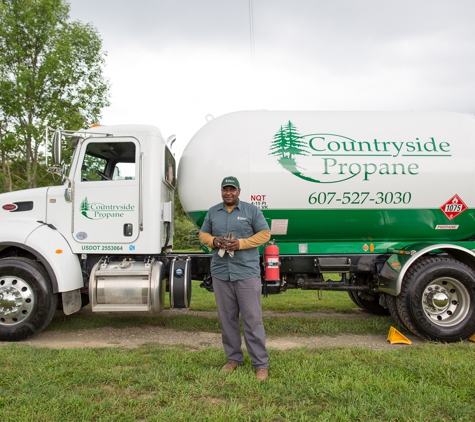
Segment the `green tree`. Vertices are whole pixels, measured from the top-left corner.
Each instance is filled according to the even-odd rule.
[[[64,0],[0,0],[0,152],[2,161],[1,174],[3,182],[2,191],[40,186],[49,183],[43,162],[46,128],[63,128],[75,130],[97,122],[100,117],[102,108],[109,105],[109,85],[103,74],[106,53],[102,51],[102,40],[93,25],[69,20],[69,4]]]
[[[198,236],[199,230],[191,221],[186,214],[184,210],[178,195],[178,184],[174,194],[174,229],[173,250],[198,250],[200,249]]]

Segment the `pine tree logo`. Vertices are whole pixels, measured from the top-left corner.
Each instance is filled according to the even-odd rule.
[[[91,219],[90,218],[87,214],[90,209],[90,206],[87,198],[86,196],[82,202],[81,201],[80,210],[81,214],[87,218]]]
[[[307,156],[310,154],[307,143],[304,142],[303,137],[298,131],[295,125],[290,120],[285,126],[281,126],[278,132],[274,136],[269,149],[269,155],[273,155],[278,157],[278,161],[282,166],[286,170],[298,177],[306,180],[319,183],[319,181],[304,175],[303,175],[301,170],[305,170],[298,166],[296,161],[296,157],[301,156]]]

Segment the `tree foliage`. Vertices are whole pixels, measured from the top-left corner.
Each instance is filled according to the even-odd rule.
[[[40,186],[49,183],[43,163],[46,128],[65,128],[75,130],[97,122],[103,107],[108,106],[109,84],[102,74],[106,56],[102,49],[102,40],[93,25],[69,20],[69,4],[64,0],[0,0],[0,150],[2,162],[3,184],[0,188],[3,191]]]
[[[198,236],[199,230],[191,221],[184,210],[178,195],[178,185],[174,195],[174,235],[173,246],[174,250],[198,250],[200,249]]]

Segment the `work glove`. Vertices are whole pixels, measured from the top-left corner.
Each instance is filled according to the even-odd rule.
[[[235,237],[233,233],[231,231],[230,233],[226,233],[223,238],[225,246],[227,246],[228,242],[235,239]],[[223,248],[224,249],[219,249],[218,254],[222,258],[225,254],[227,252],[232,259],[234,256],[234,251],[227,251]]]

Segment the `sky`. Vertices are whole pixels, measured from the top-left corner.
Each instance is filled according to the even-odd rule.
[[[70,18],[94,25],[103,41],[103,50],[107,53],[104,73],[111,85],[111,106],[103,110],[102,124],[149,124],[159,127],[164,137],[174,134],[178,137],[173,149],[178,158],[189,140],[208,120],[230,112],[244,110],[405,111],[409,110],[475,113],[475,1],[468,0],[70,0]]]

